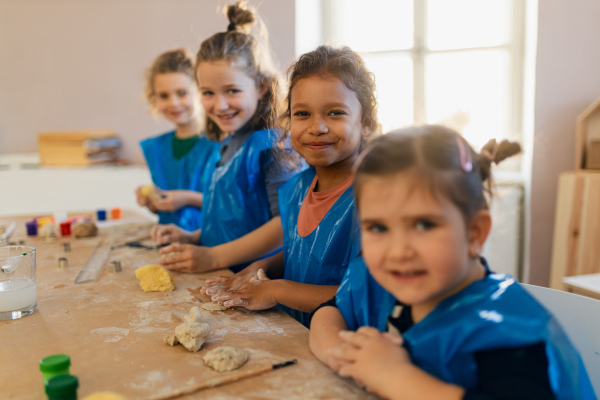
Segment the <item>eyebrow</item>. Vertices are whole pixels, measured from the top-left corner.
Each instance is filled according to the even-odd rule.
[[[327,108],[339,108],[350,109],[350,108],[347,104],[343,103],[335,102],[337,103],[331,103],[325,104],[326,109]],[[306,108],[310,107],[310,103],[292,103],[292,107],[290,108]]]

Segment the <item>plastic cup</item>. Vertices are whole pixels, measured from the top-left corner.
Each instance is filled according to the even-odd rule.
[[[36,251],[35,247],[27,246],[7,246],[5,247],[0,247],[0,320],[6,320],[17,319],[32,314],[37,308],[36,277]]]

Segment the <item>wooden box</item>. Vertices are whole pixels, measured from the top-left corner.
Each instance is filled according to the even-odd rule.
[[[600,169],[600,98],[596,102],[591,105],[582,113],[578,116],[576,121],[575,166],[575,170],[588,169]]]
[[[41,164],[51,166],[81,166],[102,163],[113,162],[117,160],[117,151],[120,145],[120,141],[117,135],[111,130],[83,130],[81,131],[47,132],[40,132],[38,135],[38,149],[40,156]]]
[[[600,172],[580,170],[580,171],[562,173],[559,178],[552,252],[552,262],[550,280],[550,288],[564,290],[563,278],[578,275],[600,273]]]

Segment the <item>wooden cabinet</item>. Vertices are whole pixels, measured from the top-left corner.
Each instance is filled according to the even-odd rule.
[[[550,284],[552,288],[564,290],[563,277],[588,274],[600,273],[600,171],[593,171],[579,170],[560,174],[559,180],[554,231]]]

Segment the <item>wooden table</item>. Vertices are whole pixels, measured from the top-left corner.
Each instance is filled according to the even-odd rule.
[[[202,274],[173,274],[176,285],[174,292],[144,292],[134,274],[136,267],[156,262],[158,252],[127,248],[112,251],[108,260],[121,259],[123,272],[116,273],[103,269],[95,281],[75,284],[75,278],[100,241],[100,237],[82,239],[62,238],[50,242],[26,237],[25,226],[26,217],[0,218],[0,225],[8,225],[14,221],[18,225],[11,241],[25,240],[25,244],[37,247],[37,311],[32,315],[16,320],[0,322],[0,397],[4,399],[46,399],[38,360],[53,354],[68,354],[71,358],[71,373],[79,378],[79,399],[98,391],[113,391],[133,399],[144,399],[188,387],[219,376],[235,375],[291,359],[299,360],[296,365],[190,395],[184,398],[209,399],[351,399],[374,398],[351,382],[338,376],[313,357],[308,346],[308,330],[277,308],[256,312],[240,308],[219,312],[203,311],[203,319],[212,329],[200,352],[192,353],[181,346],[171,347],[163,343],[163,337],[171,333],[193,306],[209,301],[197,292],[207,277],[229,273],[228,270]],[[250,353],[250,360],[237,371],[218,373],[205,366],[202,357],[207,351],[222,345],[231,345],[245,349]],[[132,240],[143,222],[139,219],[119,228],[111,228],[116,241]],[[63,270],[58,267],[58,257],[67,257],[69,266]],[[64,252],[62,242],[70,242],[71,252]],[[102,236],[108,235],[110,228],[101,228]]]

